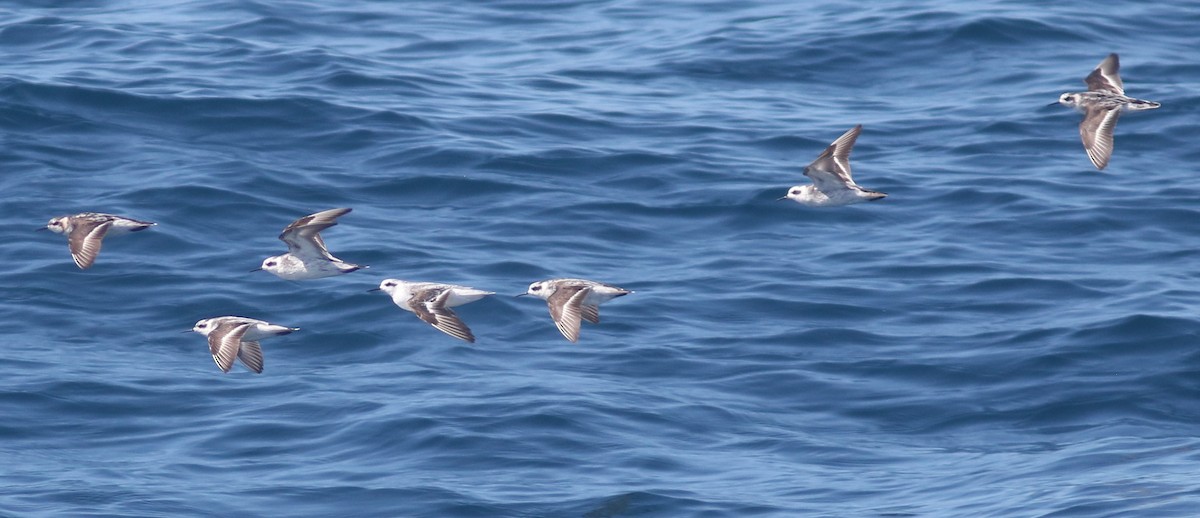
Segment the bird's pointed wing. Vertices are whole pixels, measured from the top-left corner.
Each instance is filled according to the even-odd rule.
[[[581,315],[583,319],[593,324],[599,324],[599,309],[598,305],[588,304],[582,304],[580,307],[581,311]]]
[[[851,168],[849,162],[849,157],[853,147],[862,129],[862,125],[856,125],[837,139],[820,154],[805,170],[805,175],[816,180],[814,173],[825,173],[837,179],[839,183],[854,184],[851,174]]]
[[[284,229],[284,234],[293,228],[312,224],[331,223],[335,223],[336,219],[352,211],[352,208],[336,208],[315,213],[298,219]]]
[[[409,302],[409,306],[418,317],[444,333],[470,343],[474,343],[475,338],[470,330],[453,311],[446,304],[451,293],[451,289],[429,289],[414,292]]]
[[[333,260],[319,232],[337,224],[336,219],[352,210],[348,208],[337,208],[315,213],[301,218],[288,225],[278,237],[288,245],[290,253],[302,255],[317,255]]]
[[[583,286],[565,286],[558,288],[554,294],[549,297],[547,301],[551,315],[563,336],[573,343],[578,341],[581,323],[582,312],[581,308],[582,302],[590,292],[591,288]]]
[[[319,224],[313,224],[296,227],[292,227],[278,237],[288,245],[289,253],[296,255],[324,257],[329,260],[333,259],[321,237],[319,232],[337,224],[335,223],[323,223]]]
[[[241,343],[237,356],[247,368],[256,373],[263,373],[264,359],[260,344],[256,341],[245,341]]]
[[[1123,84],[1119,74],[1119,62],[1117,54],[1113,53],[1106,57],[1085,79],[1089,91],[1102,91],[1111,92],[1124,95]]]
[[[235,360],[239,355],[241,345],[241,337],[255,324],[247,322],[225,322],[209,333],[208,338],[211,353],[215,362],[223,372],[229,372]]]
[[[1108,109],[1097,107],[1092,107],[1087,110],[1085,117],[1079,127],[1081,138],[1086,151],[1090,159],[1097,169],[1103,170],[1108,163],[1113,150],[1113,132],[1120,114],[1120,108],[1112,108]]]
[[[841,177],[829,171],[821,170],[814,170],[811,166],[805,170],[805,175],[812,179],[814,185],[819,191],[827,196],[832,196],[835,192],[852,189],[857,185],[852,182],[847,182]]]
[[[68,238],[69,247],[74,261],[80,269],[86,269],[92,266],[102,246],[102,240],[113,223],[111,220],[104,221],[100,220],[81,220],[74,224],[73,228]]]

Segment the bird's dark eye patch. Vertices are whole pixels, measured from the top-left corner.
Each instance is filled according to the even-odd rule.
[[[388,282],[390,283],[385,283],[385,286],[388,287],[394,287],[397,285],[394,283],[392,283]]]
[[[276,266],[277,263],[275,262],[268,262],[267,265],[271,267]]]
[[[541,289],[541,287],[540,286],[536,286],[531,288],[532,291],[540,291]]]
[[[793,195],[797,195],[801,192],[798,190],[794,190],[790,192]]]

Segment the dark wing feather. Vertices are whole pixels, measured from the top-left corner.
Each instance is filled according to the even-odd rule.
[[[581,311],[581,315],[583,319],[593,324],[597,324],[600,322],[599,317],[599,308],[597,305],[589,304],[582,304],[580,307]]]
[[[1082,141],[1089,158],[1097,169],[1103,170],[1108,163],[1114,148],[1113,139],[1113,132],[1120,114],[1120,108],[1112,108],[1108,109],[1097,107],[1091,107],[1087,111],[1084,119],[1081,123],[1079,128]]]
[[[320,212],[303,217],[295,221],[286,227],[278,237],[289,246],[289,252],[294,254],[319,255],[334,260],[318,232],[324,230],[337,224],[336,219],[341,216],[351,212],[351,208],[338,208]]]
[[[262,373],[264,364],[263,354],[259,342],[253,341],[243,341],[240,346],[237,357],[241,360],[244,365],[255,373]]]
[[[849,162],[849,157],[855,143],[862,129],[862,125],[856,125],[837,139],[818,156],[805,170],[805,174],[817,182],[818,178],[814,175],[820,173],[832,174],[834,179],[840,184],[847,184],[854,185]]]
[[[472,332],[450,308],[446,307],[446,303],[452,291],[448,289],[431,289],[414,292],[409,301],[409,306],[418,317],[444,333],[470,343],[475,343],[475,338]]]
[[[74,261],[80,269],[87,269],[92,265],[101,249],[103,238],[113,223],[112,220],[89,220],[76,221],[68,238],[70,250]]]
[[[1113,53],[1106,57],[1085,79],[1089,91],[1100,91],[1111,92],[1124,95],[1123,83],[1119,75],[1119,62],[1117,54]]]
[[[581,308],[582,302],[592,290],[588,287],[582,286],[565,286],[559,288],[547,300],[551,315],[563,336],[573,343],[578,341],[581,323],[582,312]]]
[[[331,223],[335,223],[336,219],[352,211],[350,208],[336,208],[312,214],[298,219],[284,229],[283,234],[294,228],[312,224]]]
[[[208,335],[210,350],[214,360],[220,369],[224,372],[229,372],[239,354],[241,346],[241,339],[253,323],[241,322],[226,322],[221,324]]]

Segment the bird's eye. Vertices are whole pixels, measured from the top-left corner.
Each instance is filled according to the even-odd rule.
[[[395,287],[396,285],[395,283],[389,282],[384,284],[386,285],[384,286],[389,287]]]
[[[206,328],[207,324],[201,324],[196,327],[203,329],[204,328]]]
[[[267,263],[267,266],[271,267],[276,266],[277,263],[273,261]]]
[[[792,190],[791,193],[793,195],[799,195],[800,191],[798,190]]]
[[[539,286],[535,286],[530,289],[533,291],[540,291],[541,289],[541,287]]]

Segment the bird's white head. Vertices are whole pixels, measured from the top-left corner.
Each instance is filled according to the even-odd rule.
[[[69,216],[63,216],[51,219],[46,226],[47,229],[60,234],[69,232],[70,220]]]
[[[790,188],[785,196],[778,199],[780,200],[789,199],[801,203],[809,203],[813,200],[814,196],[812,192],[813,188],[813,185],[798,185]]]
[[[207,336],[218,326],[214,321],[216,319],[204,319],[197,322],[191,331]]]
[[[786,198],[791,199],[797,199],[802,196],[805,191],[807,186],[798,186],[800,185],[789,188]]]
[[[264,259],[261,265],[261,269],[278,275],[278,273],[283,267],[283,255],[278,256],[274,256]]]
[[[396,279],[385,279],[380,284],[378,289],[390,295],[394,295],[399,290],[404,289],[406,282]]]
[[[531,284],[528,288],[526,294],[535,296],[543,299],[547,299],[555,293],[557,286],[549,281],[539,281]]]
[[[1058,102],[1064,105],[1075,107],[1079,105],[1080,95],[1076,93],[1063,93],[1060,97]]]

